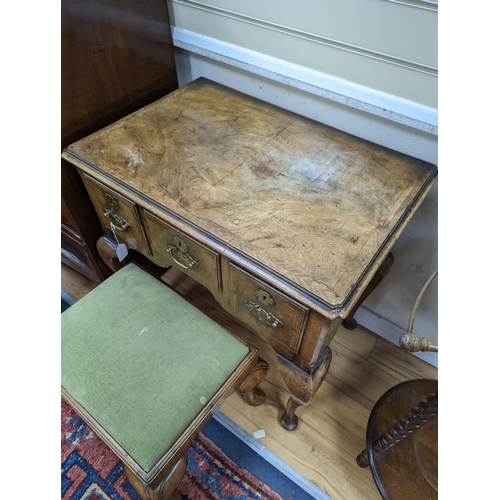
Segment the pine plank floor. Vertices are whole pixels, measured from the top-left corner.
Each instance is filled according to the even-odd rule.
[[[219,306],[209,292],[190,278],[172,267],[162,276],[162,280],[219,323],[255,345],[270,365],[269,374],[261,386],[269,396],[263,406],[255,408],[246,405],[238,394],[234,394],[219,408],[223,413],[252,435],[255,430],[265,429],[266,436],[260,440],[267,448],[333,499],[352,500],[377,500],[381,498],[368,469],[360,469],[354,460],[365,445],[365,431],[371,409],[380,396],[391,387],[403,381],[418,378],[438,378],[438,369],[361,327],[349,331],[341,327],[330,345],[333,355],[331,366],[325,380],[312,403],[297,410],[300,426],[293,432],[287,432],[279,426],[278,418],[285,406],[288,398],[287,391],[274,364],[274,355],[271,348]],[[97,285],[62,263],[61,277],[63,290],[77,301]]]

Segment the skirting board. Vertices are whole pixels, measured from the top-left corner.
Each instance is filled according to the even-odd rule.
[[[318,500],[331,500],[329,496],[327,495],[314,485],[301,476],[293,469],[274,454],[254,437],[249,434],[221,412],[217,411],[213,416],[213,418],[241,440],[254,451],[302,489],[314,498]]]
[[[436,109],[369,88],[358,85],[336,77],[218,40],[178,27],[173,27],[172,32],[174,46],[249,72],[351,107],[381,117],[434,136],[438,136],[438,114]]]

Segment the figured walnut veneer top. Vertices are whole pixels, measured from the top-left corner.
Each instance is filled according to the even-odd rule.
[[[204,79],[199,79],[145,108],[70,146],[69,153],[89,163],[210,233],[225,245],[262,263],[334,307],[343,304],[420,195],[436,176],[436,168],[430,164],[376,145],[268,104]]]

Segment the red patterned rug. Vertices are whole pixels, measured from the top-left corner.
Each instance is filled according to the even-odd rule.
[[[122,465],[117,458],[104,443],[66,403],[61,404],[61,500],[140,500],[123,473]],[[247,499],[264,500],[283,500],[279,494],[261,481],[246,469],[240,467],[226,456],[210,439],[200,433],[193,442],[188,454],[188,468],[180,484],[179,489],[185,499],[196,500],[243,500]]]

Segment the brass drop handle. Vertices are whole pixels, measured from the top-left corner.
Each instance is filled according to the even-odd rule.
[[[283,322],[278,318],[271,312],[267,311],[258,304],[252,301],[246,300],[245,304],[257,321],[267,326],[270,326],[276,328],[284,326]]]
[[[274,299],[270,293],[259,288],[255,293],[255,297],[259,303],[245,299],[245,303],[251,314],[255,317],[257,321],[267,326],[275,328],[283,327],[284,326],[283,322],[272,313],[261,306],[272,307],[275,305]]]
[[[189,248],[185,241],[178,236],[173,236],[174,245],[168,244],[167,245],[166,251],[171,255],[173,260],[181,267],[185,269],[194,269],[198,268],[199,264],[189,253]]]
[[[103,215],[108,218],[113,222],[116,229],[126,232],[130,230],[131,228],[130,224],[122,217],[116,213],[119,209],[118,203],[112,196],[105,192],[105,199],[107,203],[108,207],[104,211]]]

